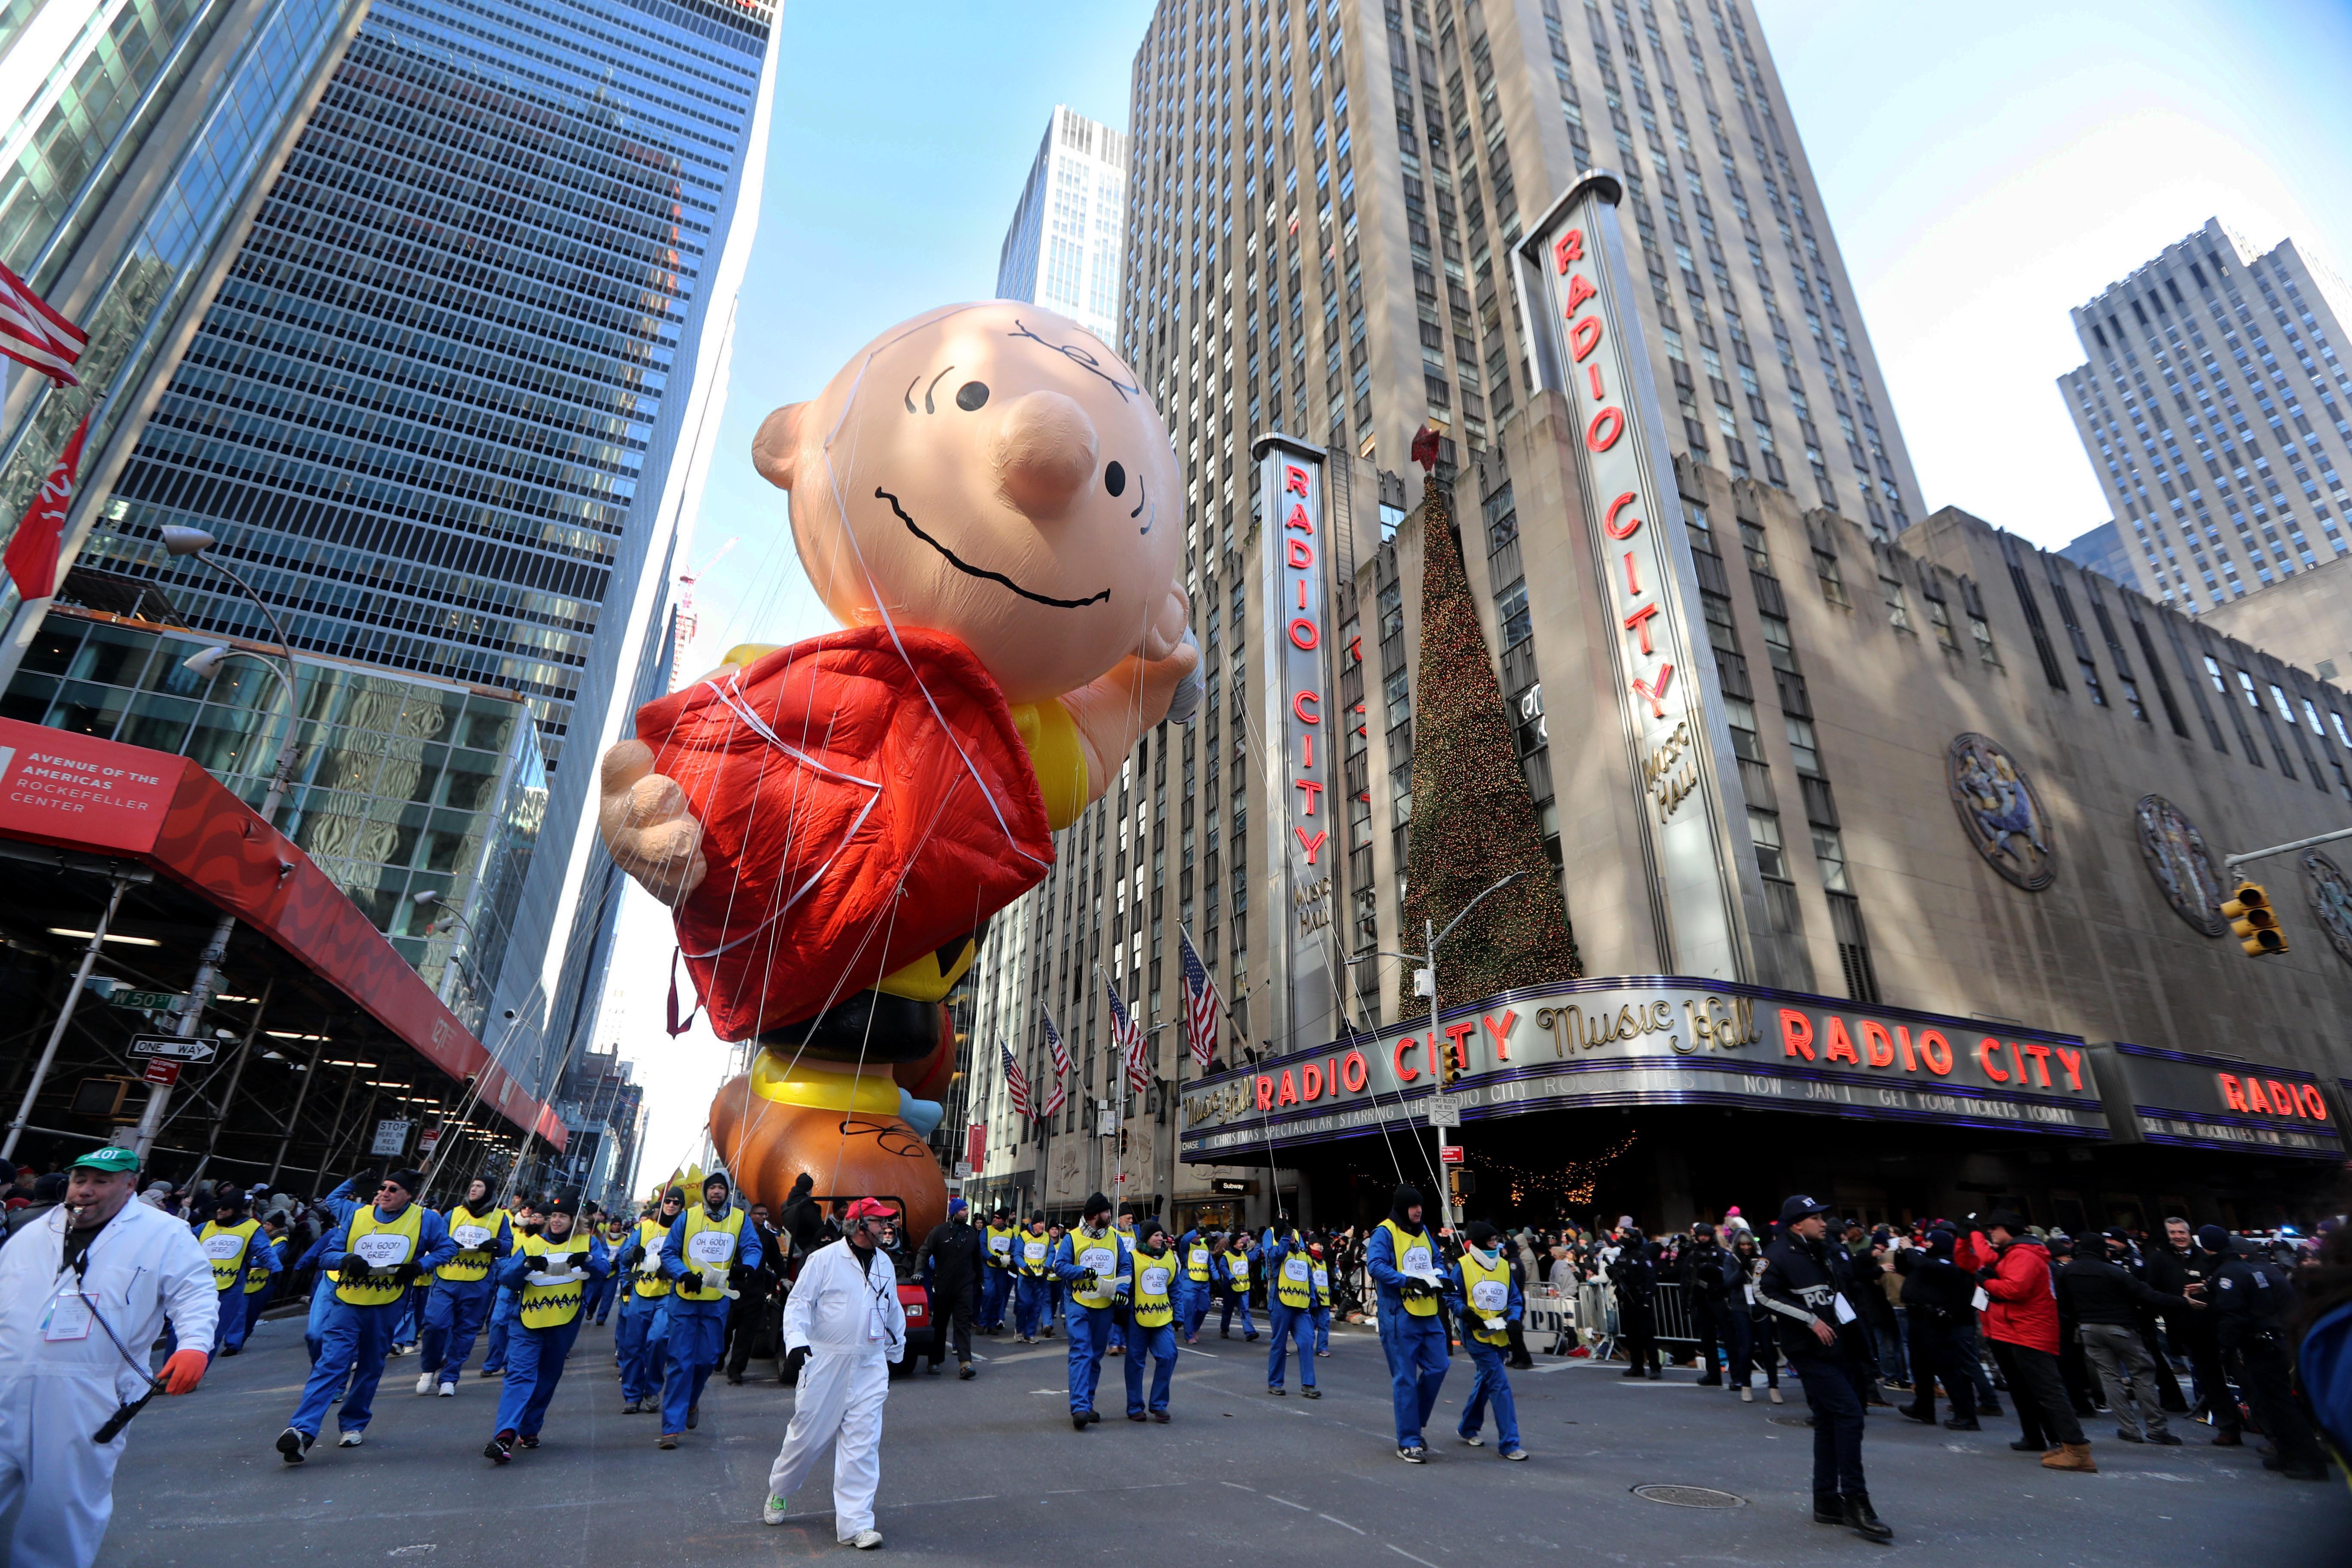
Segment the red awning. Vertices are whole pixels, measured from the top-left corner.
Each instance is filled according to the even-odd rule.
[[[0,720],[0,836],[70,851],[138,860],[262,934],[457,1082],[483,1072],[480,1098],[511,1122],[562,1149],[568,1138],[562,1120],[513,1080],[352,900],[303,852],[188,758],[15,721]]]

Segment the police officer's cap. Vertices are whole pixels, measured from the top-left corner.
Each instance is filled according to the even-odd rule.
[[[2209,1224],[2199,1228],[2196,1234],[2197,1242],[2203,1250],[2217,1254],[2224,1253],[2228,1250],[2230,1240],[2228,1230],[2218,1225]]]
[[[1819,1202],[1809,1195],[1796,1194],[1785,1200],[1779,1215],[1780,1224],[1789,1225],[1829,1212],[1829,1205]]]

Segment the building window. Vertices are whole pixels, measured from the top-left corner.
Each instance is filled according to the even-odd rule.
[[[1757,731],[1757,719],[1753,704],[1744,700],[1725,697],[1724,703],[1736,754],[1742,760],[1760,764],[1766,763]]]
[[[1973,637],[1982,663],[1988,667],[2000,668],[1988,620],[1979,616],[1970,615],[1969,618]]]
[[[1883,599],[1892,626],[1897,630],[1913,631],[1913,627],[1905,588],[1899,579],[1881,574],[1880,580]]]
[[[1812,552],[1817,575],[1824,598],[1827,602],[1842,608],[1851,608],[1851,604],[1836,556],[1826,552],[1816,550]]]
[[[1406,722],[1412,715],[1408,672],[1400,670],[1387,677],[1384,686],[1387,729],[1393,730]]]
[[[1928,616],[1940,646],[1948,651],[1958,652],[1958,647],[1948,607],[1944,602],[1931,599],[1928,603]]]
[[[1777,814],[1751,809],[1747,813],[1759,872],[1766,878],[1782,881],[1790,880]]]
[[[1859,914],[1858,901],[1851,893],[1833,891],[1827,896],[1838,944],[1842,969],[1849,995],[1854,1000],[1874,1005],[1879,1003],[1880,997],[1864,931]]]
[[[1528,640],[1532,635],[1524,578],[1514,582],[1496,596],[1496,614],[1502,645],[1507,651]]]
[[[1816,734],[1810,720],[1790,715],[1784,718],[1788,738],[1794,758],[1798,773],[1802,775],[1819,778],[1826,776],[1820,759]]]
[[[2102,707],[2109,705],[2096,668],[2093,660],[2086,657],[2078,657],[2078,669],[2094,703]]]
[[[1824,889],[1832,892],[1851,892],[1841,834],[1837,829],[1812,825],[1811,830],[1815,855],[1820,867]]]

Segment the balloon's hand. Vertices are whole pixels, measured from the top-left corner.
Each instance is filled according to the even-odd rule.
[[[693,816],[684,791],[674,780],[653,771],[654,752],[644,742],[632,739],[620,742],[608,750],[601,763],[599,832],[608,850],[621,868],[667,905],[677,905],[691,893],[707,874],[707,861],[701,848],[702,826]]]
[[[1060,699],[1076,728],[1087,758],[1090,798],[1098,798],[1141,734],[1169,717],[1180,689],[1201,667],[1202,654],[1188,632],[1189,602],[1181,585],[1172,584],[1159,615],[1134,653],[1097,679]]]

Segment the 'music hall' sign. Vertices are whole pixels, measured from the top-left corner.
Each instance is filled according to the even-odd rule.
[[[2109,1127],[2089,1053],[2081,1038],[1977,1021],[1853,1005],[1834,999],[1677,977],[1624,977],[1508,993],[1401,1030],[1345,1039],[1185,1086],[1182,1153],[1187,1161],[1226,1162],[1246,1150],[1339,1139],[1423,1121],[1424,1100],[1436,1094],[1442,1054],[1451,1056],[1459,1075],[1451,1092],[1466,1121],[1550,1109],[1703,1104],[2105,1139]]]

